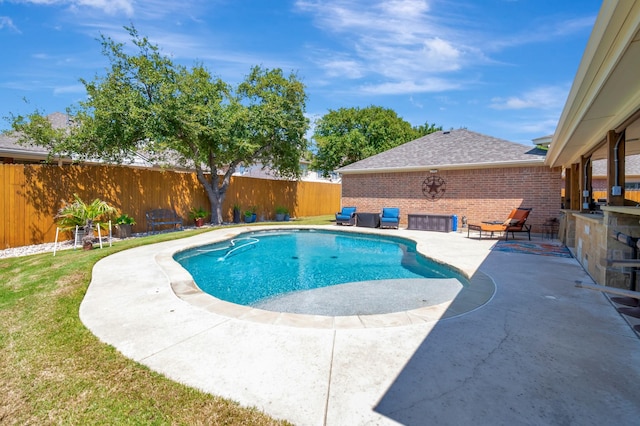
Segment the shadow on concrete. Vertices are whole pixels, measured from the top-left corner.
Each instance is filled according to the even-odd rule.
[[[482,308],[463,315],[439,321],[419,346],[374,408],[376,412],[403,425],[450,424],[633,424],[640,418],[640,340],[601,293],[575,288],[576,281],[593,282],[575,259],[502,252],[494,249],[478,270],[494,278],[497,288],[494,298]],[[456,309],[455,300],[449,309]]]

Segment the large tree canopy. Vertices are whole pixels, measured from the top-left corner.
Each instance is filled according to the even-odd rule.
[[[26,117],[13,117],[12,127],[30,141],[49,148],[52,154],[70,154],[82,158],[97,158],[110,162],[120,162],[139,151],[154,159],[163,159],[193,168],[210,199],[213,223],[222,223],[221,206],[232,175],[240,163],[247,165],[257,162],[268,164],[285,176],[296,177],[300,174],[299,161],[307,150],[307,142],[304,136],[309,123],[304,115],[306,96],[303,85],[293,73],[286,77],[280,69],[265,69],[254,67],[244,81],[234,90],[221,80],[213,77],[203,65],[196,65],[189,69],[175,63],[133,28],[127,28],[138,51],[135,55],[126,54],[124,45],[103,36],[101,42],[104,55],[110,60],[110,68],[105,76],[98,76],[92,81],[82,80],[89,97],[75,109],[68,110],[76,125],[65,131],[52,129],[38,112]]]
[[[415,127],[398,116],[395,111],[377,106],[370,106],[365,108],[341,108],[337,110],[331,110],[317,122],[313,137],[317,146],[317,151],[313,165],[317,170],[322,170],[325,175],[339,168],[397,146],[441,129],[432,124],[427,124]]]

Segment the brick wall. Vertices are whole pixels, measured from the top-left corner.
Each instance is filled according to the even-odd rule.
[[[551,169],[544,166],[522,167],[458,170],[441,170],[434,174],[428,172],[352,174],[342,175],[342,206],[356,206],[359,212],[379,212],[384,207],[399,207],[401,211],[401,226],[407,226],[407,213],[457,214],[459,222],[465,215],[470,222],[505,219],[514,207],[533,207],[527,223],[532,223],[534,233],[541,232],[539,227],[547,218],[560,216],[562,179],[560,168]],[[422,193],[423,180],[431,176],[438,176],[446,182],[446,189],[442,197],[432,201]]]

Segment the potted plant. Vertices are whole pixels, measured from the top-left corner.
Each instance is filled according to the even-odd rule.
[[[189,217],[194,220],[195,225],[196,227],[200,227],[204,225],[204,221],[205,219],[209,214],[209,212],[208,212],[201,207],[195,208],[195,207],[190,210]]]
[[[288,215],[288,210],[286,207],[282,206],[276,206],[275,213],[276,211],[276,213],[275,217],[276,221],[283,221],[285,220],[285,216]]]
[[[131,237],[132,233],[132,225],[137,224],[134,218],[124,213],[115,219],[116,237],[122,239]]]
[[[81,241],[85,249],[92,248],[94,236],[94,227],[97,223],[102,229],[107,229],[107,220],[118,212],[116,209],[100,199],[95,199],[90,203],[86,203],[76,194],[74,194],[74,201],[70,203],[65,202],[63,206],[58,212],[56,216],[58,224],[63,231],[73,231],[76,242]]]
[[[245,211],[245,223],[251,223],[256,222],[257,216],[257,206],[251,206],[246,210]]]
[[[241,206],[238,204],[234,204],[233,209],[233,223],[238,224],[236,223],[240,223],[241,213]]]

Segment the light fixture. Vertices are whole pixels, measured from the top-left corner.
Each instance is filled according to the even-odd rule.
[[[431,173],[433,174],[438,173],[438,170],[436,169],[431,169],[430,172]]]

